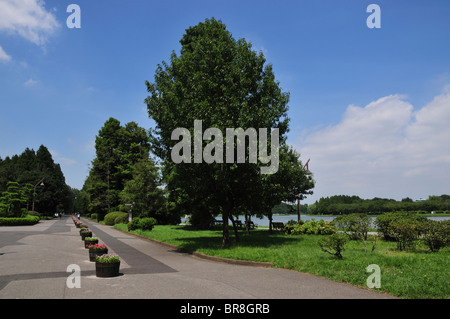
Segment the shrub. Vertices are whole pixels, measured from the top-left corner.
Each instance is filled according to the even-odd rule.
[[[392,223],[400,219],[404,219],[413,220],[420,222],[425,222],[428,220],[426,217],[414,215],[406,212],[390,212],[392,213],[387,213],[377,216],[375,223],[376,227],[377,227],[379,232],[381,233],[385,240],[396,241],[397,239],[395,234],[391,226]]]
[[[305,222],[301,221],[298,223],[294,224],[290,222],[285,226],[285,230],[287,233],[295,235],[300,234],[307,234],[326,235],[330,235],[336,232],[336,228],[334,226],[331,222],[325,222],[324,220],[316,221],[314,218]]]
[[[148,217],[140,219],[139,224],[139,228],[143,230],[152,230],[153,228],[157,223],[156,219],[151,217]]]
[[[129,222],[127,227],[128,231],[137,230],[137,229],[148,230],[152,230],[153,228],[157,223],[156,219],[152,217],[139,218],[135,217],[137,218],[133,218],[131,222]]]
[[[128,217],[128,213],[123,213],[125,214],[120,214],[114,221],[115,224],[127,224],[129,222]]]
[[[432,252],[437,252],[442,248],[450,245],[450,221],[438,221],[428,220],[424,228],[423,240],[424,242]]]
[[[16,226],[33,225],[39,222],[40,218],[38,216],[27,215],[27,216],[22,218],[16,217],[9,218],[5,217],[0,217],[0,226]]]
[[[371,219],[368,215],[364,214],[350,214],[348,215],[340,215],[334,219],[334,224],[339,228],[343,229],[346,235],[348,235],[350,239],[355,240],[367,240],[367,234],[369,230],[371,223]]]
[[[96,213],[92,213],[90,216],[90,218],[96,221],[98,221],[98,214]]]
[[[121,216],[126,216],[127,219],[128,217],[128,213],[120,212],[113,212],[106,214],[104,219],[105,225],[113,226],[115,223],[116,218],[120,217]]]
[[[139,224],[140,218],[136,217],[134,218],[133,218],[131,222],[128,223],[127,227],[128,231],[131,231],[139,229]]]
[[[326,252],[337,257],[337,258],[342,259],[343,257],[341,253],[344,249],[345,244],[349,241],[348,236],[342,234],[336,233],[329,236],[328,236],[318,241],[318,245],[321,247],[322,251]]]
[[[408,249],[413,247],[415,241],[424,230],[424,224],[416,219],[408,218],[409,217],[404,217],[395,220],[389,224],[389,232],[392,237],[397,241],[397,249],[402,250],[408,251]]]

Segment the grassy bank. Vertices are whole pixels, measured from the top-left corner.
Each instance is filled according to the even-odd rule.
[[[364,245],[360,242],[352,241],[347,244],[341,260],[322,252],[316,241],[323,237],[316,235],[309,235],[291,236],[277,231],[270,235],[267,230],[253,230],[250,235],[240,232],[240,241],[225,249],[221,247],[222,231],[199,231],[186,226],[155,226],[154,230],[145,232],[139,231],[134,231],[143,236],[165,242],[193,251],[197,251],[209,255],[235,259],[270,262],[276,267],[286,268],[325,277],[340,282],[347,282],[360,287],[366,287],[366,279],[371,274],[366,272],[367,265],[378,264],[381,269],[381,288],[374,290],[391,294],[403,298],[450,298],[450,248],[446,248],[437,253],[429,253],[425,247],[418,245],[413,252],[401,252],[396,250],[396,243],[386,242],[379,240],[373,253],[364,253]],[[126,225],[121,224],[114,226],[120,229],[126,230]]]

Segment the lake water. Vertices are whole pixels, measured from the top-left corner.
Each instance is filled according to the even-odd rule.
[[[305,221],[313,219],[317,221],[322,219],[325,221],[332,221],[336,216],[331,216],[309,215],[305,215],[301,214],[301,220]],[[274,222],[281,222],[286,223],[291,220],[297,221],[297,214],[293,215],[273,215],[272,220]],[[269,219],[265,216],[261,219],[257,218],[253,216],[251,219],[256,225],[261,226],[269,226]],[[435,220],[446,220],[450,219],[450,216],[432,216],[428,219]],[[245,221],[245,217],[243,215],[238,218],[243,222]],[[373,222],[376,217],[372,216]]]

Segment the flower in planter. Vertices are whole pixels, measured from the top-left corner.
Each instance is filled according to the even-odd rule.
[[[88,245],[89,250],[92,251],[107,251],[108,249],[106,245],[102,244],[101,244],[95,243],[97,244],[92,244]]]
[[[94,237],[86,237],[85,240],[85,242],[91,242],[95,243],[93,242],[97,243],[98,242],[98,238]]]
[[[120,263],[119,257],[117,255],[107,254],[103,254],[103,255],[95,257],[96,276],[99,277],[114,277],[119,275]]]
[[[111,254],[103,254],[105,255],[97,256],[96,258],[96,262],[104,264],[117,263],[121,262],[120,261],[119,256]]]
[[[91,262],[95,262],[96,260],[96,256],[100,256],[108,253],[108,249],[106,245],[97,243],[95,244],[88,244],[87,248],[89,249],[89,259]]]
[[[92,232],[90,230],[86,229],[81,231],[80,230],[80,234],[84,239],[84,241],[87,237],[88,238],[92,236]]]

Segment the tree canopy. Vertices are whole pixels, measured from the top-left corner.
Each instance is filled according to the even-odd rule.
[[[92,167],[86,180],[80,195],[83,199],[88,198],[86,210],[97,215],[100,220],[113,209],[117,210],[127,203],[135,203],[134,212],[143,216],[156,217],[156,213],[165,208],[164,198],[162,192],[158,191],[159,181],[159,172],[154,163],[150,158],[150,147],[148,134],[144,128],[140,127],[134,122],[130,122],[122,126],[119,120],[111,117],[106,121],[96,137],[95,143],[96,155],[92,162]],[[149,202],[154,199],[160,205],[160,209],[155,208],[156,203]],[[163,217],[159,216],[160,222]]]
[[[150,94],[146,99],[149,115],[156,123],[156,128],[151,131],[151,146],[154,153],[162,160],[164,181],[167,186],[169,200],[175,209],[181,212],[204,215],[203,220],[220,213],[223,218],[223,245],[229,244],[228,221],[233,215],[242,213],[261,214],[270,213],[272,207],[284,200],[293,200],[300,194],[309,194],[314,184],[311,177],[307,177],[302,169],[299,155],[286,145],[289,119],[287,115],[289,94],[282,91],[270,64],[266,64],[263,54],[252,50],[252,45],[243,39],[235,40],[222,22],[212,18],[187,29],[180,42],[181,48],[180,54],[172,53],[169,62],[163,62],[157,67],[153,83],[145,81]],[[279,156],[279,171],[274,174],[261,174],[262,162],[250,163],[249,159],[251,155],[248,144],[244,141],[234,140],[232,147],[244,142],[245,150],[245,162],[238,162],[236,153],[232,163],[224,160],[222,150],[230,150],[230,144],[216,132],[226,132],[227,128],[257,129],[266,128],[270,134],[272,129],[278,129],[279,137],[277,152]],[[188,161],[176,163],[172,160],[172,151],[177,142],[171,138],[177,128],[185,128],[203,150],[208,150],[217,161],[211,162],[199,161],[195,154],[187,153]],[[194,131],[194,121],[202,121],[202,127],[218,129],[212,134]],[[267,146],[274,154],[272,136],[266,136],[268,141]],[[258,146],[262,146],[258,139]]]
[[[0,163],[0,185],[1,203],[0,214],[17,216],[32,210],[32,204],[34,188],[36,184],[35,202],[35,210],[43,215],[52,215],[63,210],[67,211],[71,209],[72,197],[71,189],[65,182],[65,178],[61,169],[60,165],[54,162],[51,154],[45,145],[41,145],[36,153],[33,149],[27,148],[22,154],[4,158]],[[44,185],[36,185],[42,179]]]

